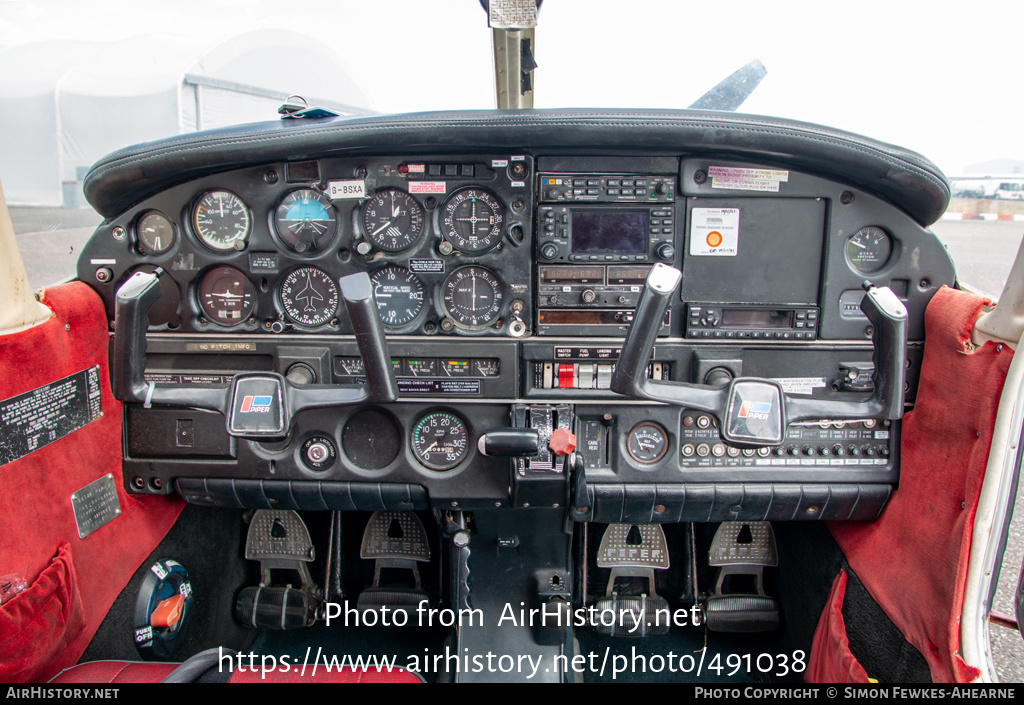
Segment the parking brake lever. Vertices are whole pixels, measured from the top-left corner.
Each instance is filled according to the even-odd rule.
[[[861,308],[873,325],[874,391],[869,399],[856,401],[814,399],[785,395],[778,381],[755,378],[736,378],[726,388],[648,380],[646,371],[664,314],[681,280],[681,272],[659,262],[650,272],[610,384],[611,390],[625,395],[682,406],[711,413],[719,419],[723,439],[738,445],[777,445],[784,440],[788,424],[799,421],[828,419],[851,420],[870,418],[899,419],[903,414],[907,323],[907,310],[890,289],[874,287],[865,282],[866,293]]]
[[[292,416],[302,410],[358,403],[369,400],[384,402],[397,400],[398,392],[383,330],[375,311],[372,285],[366,272],[341,278],[341,290],[347,306],[367,373],[367,385],[296,385],[274,372],[236,373],[227,389],[186,386],[158,386],[145,380],[146,354],[146,334],[149,310],[162,294],[159,277],[163,272],[159,268],[153,273],[137,272],[118,289],[115,305],[114,367],[112,381],[114,396],[122,401],[143,403],[147,408],[153,404],[182,406],[218,411],[225,415],[229,435],[247,438],[278,438],[287,434]]]

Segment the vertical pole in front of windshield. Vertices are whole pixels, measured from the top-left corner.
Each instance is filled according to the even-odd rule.
[[[498,108],[512,110],[533,108],[533,73],[536,66],[534,59],[534,45],[537,10],[536,0],[491,0],[483,4],[488,13],[488,23],[492,30],[492,38],[495,74],[496,100]]]

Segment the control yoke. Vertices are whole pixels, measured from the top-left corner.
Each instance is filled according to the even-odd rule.
[[[159,279],[162,270],[158,269],[153,273],[137,272],[118,289],[115,306],[115,334],[112,385],[115,398],[125,402],[179,406],[217,411],[225,415],[227,431],[231,436],[259,439],[281,438],[287,435],[293,416],[303,410],[361,403],[365,401],[386,402],[397,400],[398,389],[391,364],[383,328],[376,311],[371,280],[366,273],[353,274],[340,279],[341,290],[354,330],[367,375],[367,385],[296,385],[275,372],[236,373],[227,389],[192,386],[159,386],[145,380],[146,354],[146,334],[149,308],[161,297],[162,289]]]
[[[816,399],[787,395],[777,381],[758,378],[737,378],[720,387],[649,380],[646,374],[660,325],[672,297],[679,286],[682,275],[679,270],[659,262],[650,271],[609,387],[619,394],[686,407],[711,413],[719,419],[722,439],[739,447],[782,444],[790,423],[812,420],[899,419],[903,415],[907,329],[907,310],[889,288],[864,284],[866,293],[860,306],[872,325],[874,391],[869,398],[858,401]]]

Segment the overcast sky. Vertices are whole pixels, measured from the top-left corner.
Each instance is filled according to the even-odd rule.
[[[742,111],[795,118],[850,130],[922,152],[952,176],[969,164],[1000,158],[1024,159],[1023,2],[1019,0],[978,3],[934,1],[929,3],[879,2],[717,2],[545,0],[537,33],[536,107],[684,107],[738,67],[758,57],[769,73]],[[478,0],[372,0],[311,3],[235,0],[0,0],[0,48],[53,38],[114,42],[129,36],[159,32],[217,39],[258,28],[284,28],[306,33],[329,46],[381,112],[494,107],[489,30]],[[0,71],[31,71],[31,67],[5,65]]]

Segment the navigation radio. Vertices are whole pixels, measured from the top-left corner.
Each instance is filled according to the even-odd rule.
[[[537,300],[539,305],[537,327],[538,334],[585,335],[623,335],[628,327],[651,265],[659,261],[674,263],[677,259],[674,192],[675,176],[658,175],[575,173],[543,173],[539,175],[538,240]]]

